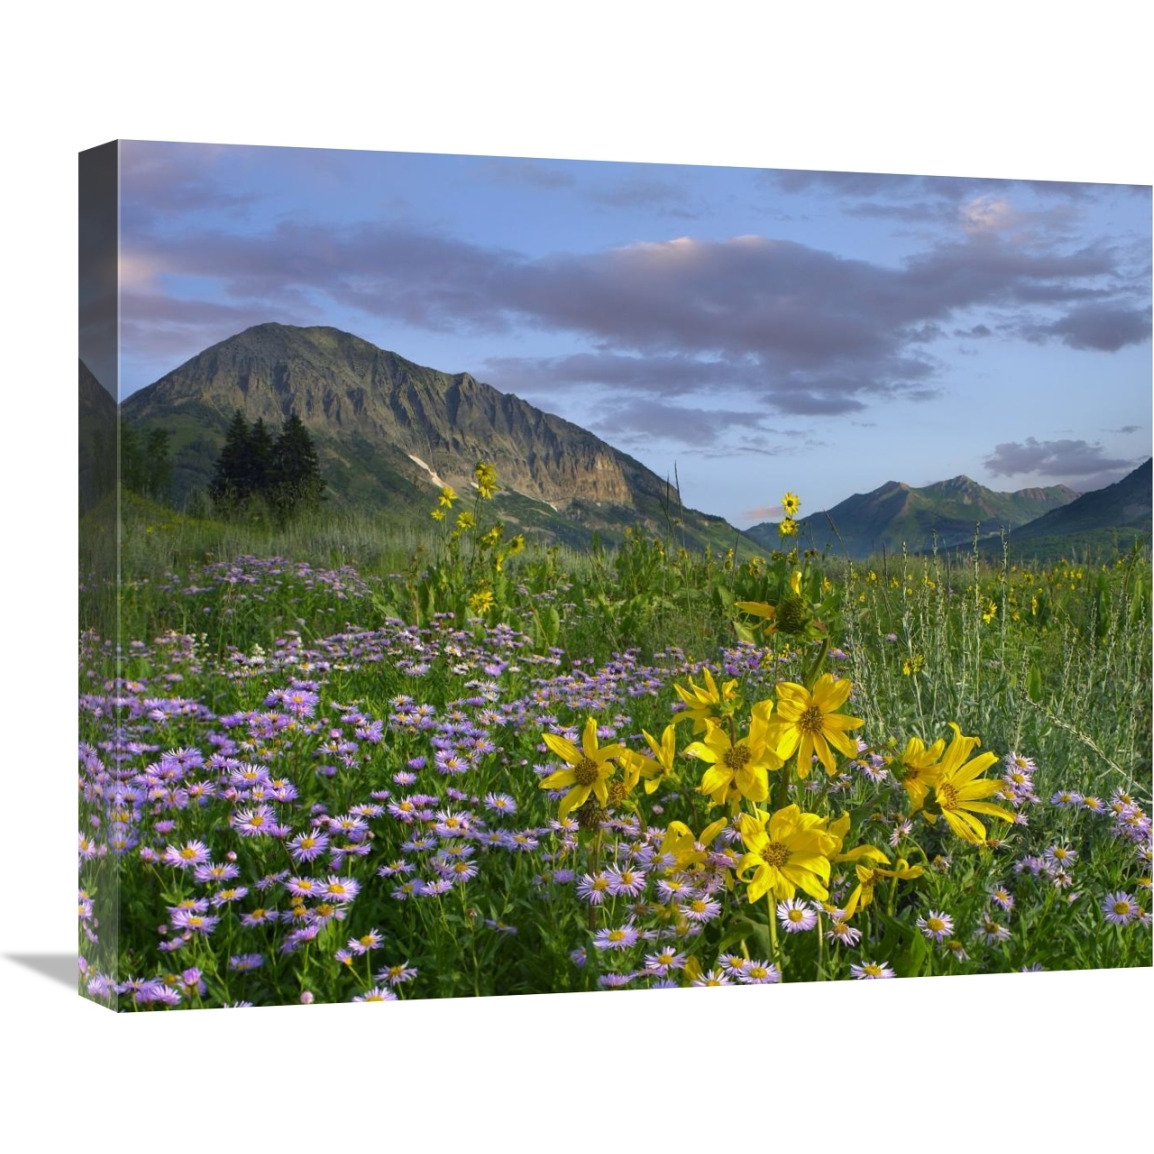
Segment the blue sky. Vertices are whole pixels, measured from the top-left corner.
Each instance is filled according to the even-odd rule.
[[[1082,492],[1114,482],[1151,454],[1151,189],[1135,186],[185,144],[128,141],[121,159],[121,392],[127,396],[221,339],[261,322],[336,326],[421,364],[453,373],[463,371],[589,429],[662,475],[679,478],[685,503],[744,526],[780,516],[779,495],[793,489],[812,513],[893,479],[921,486],[963,473],[999,491],[1062,483]]]

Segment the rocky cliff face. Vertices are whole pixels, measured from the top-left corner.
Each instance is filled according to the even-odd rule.
[[[610,540],[628,523],[664,532],[663,507],[671,502],[667,484],[639,462],[583,429],[462,373],[453,375],[423,367],[340,330],[265,324],[250,329],[204,351],[123,403],[124,419],[141,427],[162,426],[173,434],[176,497],[207,485],[228,424],[237,408],[251,422],[261,418],[274,433],[294,410],[312,434],[333,503],[373,507],[424,506],[434,486],[447,483],[464,493],[479,459],[494,464],[503,487],[580,522],[585,532],[606,527]],[[675,507],[689,545],[733,546],[738,532],[719,519]]]
[[[531,498],[562,507],[575,500],[632,505],[634,496],[625,472],[642,468],[586,431],[463,374],[452,376],[416,365],[351,335],[331,328],[302,329],[270,324],[251,329],[202,353],[125,402],[126,418],[144,424],[182,413],[196,413],[219,429],[238,407],[250,421],[260,418],[275,428],[294,410],[320,442],[351,436],[417,457],[448,484],[466,485],[477,459],[494,463],[503,484]]]

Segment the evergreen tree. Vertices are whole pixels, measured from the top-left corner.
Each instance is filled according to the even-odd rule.
[[[272,449],[267,488],[268,500],[279,520],[285,522],[298,513],[319,507],[325,483],[320,473],[319,462],[311,436],[296,413],[291,412],[280,435]]]
[[[240,508],[253,493],[249,458],[251,431],[243,413],[237,409],[227,431],[225,442],[216,464],[214,475],[209,487],[209,495],[220,512],[233,512]]]
[[[262,418],[258,418],[249,431],[247,446],[248,453],[246,482],[249,492],[255,495],[267,493],[270,485],[270,475],[274,445],[274,441]]]
[[[171,435],[168,430],[155,429],[150,432],[147,442],[144,467],[145,494],[153,499],[167,503],[170,499],[173,469],[169,454],[169,448]]]
[[[121,482],[126,489],[158,501],[169,500],[172,477],[172,466],[169,456],[169,443],[171,434],[167,430],[153,429],[146,439],[138,428],[128,425],[122,425],[120,430],[119,453]]]

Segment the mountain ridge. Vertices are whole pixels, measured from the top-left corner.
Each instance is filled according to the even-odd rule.
[[[294,410],[313,436],[334,501],[345,506],[424,508],[440,482],[467,490],[477,459],[492,462],[506,491],[543,506],[535,511],[522,507],[532,527],[564,539],[572,528],[586,541],[595,529],[616,540],[628,524],[655,530],[676,519],[688,544],[730,547],[743,536],[723,519],[681,507],[674,489],[641,463],[572,422],[540,410],[515,395],[500,392],[466,372],[451,374],[421,366],[352,334],[327,326],[306,328],[269,323],[254,326],[203,351],[124,401],[123,417],[134,425],[168,427],[173,433],[174,473],[177,499],[207,486],[228,423],[238,408],[250,422],[261,419],[274,428]]]
[[[1066,486],[1034,487],[1007,493],[991,490],[963,474],[919,488],[903,482],[889,481],[868,493],[855,493],[831,509],[797,520],[799,545],[846,554],[855,559],[863,559],[880,550],[906,547],[912,552],[923,551],[937,545],[948,547],[971,542],[979,526],[982,536],[996,535],[1003,526],[1012,529],[1075,500],[1080,494]],[[777,523],[763,522],[746,529],[747,534],[768,548],[780,540]]]

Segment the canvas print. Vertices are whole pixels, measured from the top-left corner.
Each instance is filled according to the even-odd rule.
[[[951,976],[1151,965],[1151,187],[1082,183],[118,141],[80,155],[79,448],[79,991],[113,1010],[134,1011]]]

